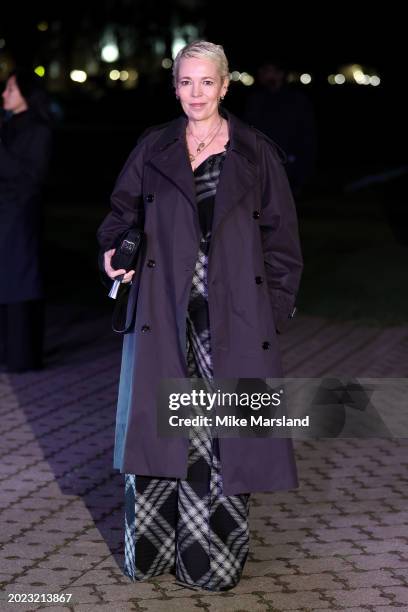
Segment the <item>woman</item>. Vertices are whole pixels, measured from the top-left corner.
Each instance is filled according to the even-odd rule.
[[[50,153],[51,139],[48,112],[45,96],[36,83],[35,76],[21,71],[16,71],[8,77],[3,94],[3,107],[9,117],[3,122],[0,133],[0,331],[2,358],[9,372],[19,372],[40,368],[42,364],[43,313],[43,286],[40,262],[41,230],[41,190],[45,179]]]
[[[104,255],[105,272],[112,279],[125,272],[124,282],[132,282],[126,318],[132,332],[125,335],[117,412],[114,466],[126,475],[125,574],[135,581],[172,570],[179,584],[216,591],[230,589],[239,582],[248,551],[248,518],[250,492],[283,489],[298,486],[291,440],[285,439],[215,438],[205,429],[193,431],[189,439],[161,437],[157,434],[156,393],[160,380],[198,376],[209,382],[214,378],[257,377],[281,377],[276,331],[282,330],[292,313],[302,266],[295,209],[287,180],[274,144],[261,134],[219,107],[229,84],[229,69],[222,46],[199,40],[184,47],[175,58],[173,71],[175,90],[185,115],[145,133],[130,156],[115,186],[111,201],[112,209],[97,232]],[[133,224],[144,224],[147,245],[135,271],[114,270],[110,264],[117,237]]]

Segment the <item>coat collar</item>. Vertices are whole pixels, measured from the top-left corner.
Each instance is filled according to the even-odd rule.
[[[250,127],[224,108],[220,108],[220,114],[228,121],[229,131],[229,150],[233,150],[244,156],[252,163],[256,164],[256,138]],[[185,148],[185,132],[187,124],[187,118],[184,114],[180,116],[168,124],[155,144],[155,151],[162,151],[173,145],[177,142],[182,144]]]
[[[228,111],[222,108],[221,113],[227,120],[229,127],[229,142],[228,151],[224,162],[217,189],[215,204],[212,234],[214,235],[225,216],[240,200],[245,193],[254,189],[257,182],[257,161],[256,134],[252,129]],[[185,139],[185,132],[187,121],[187,116],[181,116],[168,124],[156,141],[148,162],[154,166],[185,195],[192,207],[196,210],[196,191],[194,177],[188,155]]]

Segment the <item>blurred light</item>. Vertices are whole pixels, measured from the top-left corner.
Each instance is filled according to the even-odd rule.
[[[5,47],[5,39],[1,38],[0,41],[0,49]]]
[[[167,69],[171,68],[173,63],[171,59],[169,58],[164,58],[161,64],[164,69]]]
[[[114,80],[119,80],[120,76],[120,74],[119,70],[115,69],[113,70],[111,70],[109,74],[110,79],[116,81]]]
[[[353,71],[353,76],[355,80],[358,84],[362,84],[364,80],[364,76],[365,76],[362,70],[358,69]]]
[[[288,83],[293,83],[298,81],[299,80],[299,76],[298,73],[292,71],[288,73],[287,78]]]
[[[38,76],[43,77],[45,74],[45,70],[44,66],[40,65],[34,69],[34,71]]]
[[[111,43],[105,44],[102,49],[101,53],[101,57],[104,61],[109,63],[114,62],[119,58],[119,50],[116,44],[117,43],[112,42]]]
[[[72,81],[76,82],[81,83],[85,82],[87,78],[87,74],[85,71],[81,70],[72,70],[70,73],[70,77]]]
[[[186,34],[191,40],[196,40],[199,36],[198,37],[199,32],[197,26],[192,24],[185,24],[182,28],[182,32]]]
[[[165,41],[158,39],[154,41],[154,51],[157,56],[161,56],[165,53],[166,49]]]
[[[355,64],[351,65],[342,66],[341,71],[345,76],[347,81],[355,82],[360,85],[373,85],[373,83],[377,85],[380,83],[379,77],[375,74],[375,70],[367,67],[365,69],[359,64]],[[372,74],[367,74],[367,72]]]
[[[354,73],[354,72],[358,71],[362,71],[362,69],[361,65],[357,64],[345,64],[340,67],[339,70],[345,77],[347,82],[355,82]]]
[[[231,80],[234,81],[239,81],[241,76],[241,73],[237,71],[233,71],[230,76]]]
[[[328,80],[329,84],[333,85],[336,84],[335,75],[331,74],[328,76]]]
[[[187,43],[183,37],[177,36],[174,40],[172,44],[172,55],[173,59],[175,58],[177,54]]]
[[[123,70],[121,71],[120,72],[120,79],[121,81],[125,81],[128,80],[129,76],[129,74],[127,70]]]
[[[130,69],[128,72],[128,81],[132,82],[136,82],[138,79],[138,75],[139,77],[138,71],[134,69]]]
[[[245,72],[244,72],[240,74],[240,79],[242,83],[246,86],[250,86],[253,85],[254,81],[254,77],[251,75]]]
[[[360,85],[367,85],[370,83],[370,79],[369,75],[365,74],[361,71],[358,71],[354,73],[354,75],[355,81]]]
[[[55,60],[51,62],[49,66],[49,74],[51,78],[58,78],[60,75],[60,63],[57,61]]]
[[[302,73],[300,77],[300,80],[302,84],[310,84],[312,80],[312,79],[311,75],[307,73]]]
[[[42,32],[44,32],[48,30],[48,23],[46,21],[42,21],[37,24],[37,29]]]
[[[346,78],[345,78],[344,74],[339,74],[341,73],[334,75],[334,79],[335,83],[340,85],[345,83]]]
[[[378,75],[374,75],[370,77],[370,83],[371,85],[376,86],[380,85],[381,81],[380,77],[376,76]]]

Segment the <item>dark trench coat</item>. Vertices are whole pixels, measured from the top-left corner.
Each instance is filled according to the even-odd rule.
[[[29,110],[13,116],[4,123],[0,131],[0,305],[39,299],[43,297],[43,282],[41,264],[41,194],[47,171],[51,149],[51,131],[47,124],[40,122]]]
[[[139,261],[130,292],[127,316],[129,323],[135,314],[134,332],[125,338],[125,347],[131,335],[135,366],[129,379],[121,380],[121,392],[131,397],[126,410],[125,423],[117,421],[114,464],[121,472],[160,477],[187,478],[188,439],[159,437],[156,428],[156,391],[161,378],[187,378],[186,355],[186,315],[200,238],[194,179],[185,144],[186,117],[182,116],[167,124],[148,130],[131,153],[116,183],[111,200],[111,211],[98,229],[98,238],[102,252],[112,248],[119,235],[133,223],[144,224],[147,239],[144,255]],[[290,321],[301,276],[302,262],[295,208],[280,154],[271,140],[223,109],[229,124],[230,143],[217,189],[208,268],[208,300],[214,378],[270,378],[283,376],[277,336]],[[292,442],[288,439],[248,438],[219,438],[224,495],[291,488],[298,485]]]

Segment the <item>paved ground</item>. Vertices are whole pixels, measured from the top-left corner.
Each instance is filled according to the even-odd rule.
[[[0,535],[1,609],[97,611],[188,611],[198,609],[214,611],[274,611],[295,610],[327,612],[332,610],[373,611],[408,610],[408,439],[389,439],[295,441],[301,487],[291,492],[253,495],[250,513],[251,551],[240,586],[223,595],[189,591],[174,584],[171,574],[136,585],[122,574],[123,500],[123,478],[111,469],[114,416],[121,341],[108,332],[109,321],[87,319],[86,311],[68,315],[63,309],[54,314],[47,341],[49,366],[44,372],[15,375],[0,374],[1,456]],[[307,377],[333,374],[366,377],[408,377],[408,327],[386,329],[364,328],[353,323],[331,324],[324,320],[299,317],[281,340],[287,375]],[[54,594],[54,600],[72,594],[69,603],[8,603],[11,594]]]

